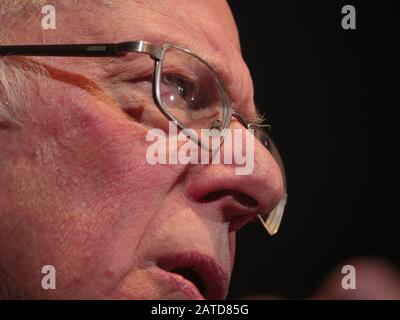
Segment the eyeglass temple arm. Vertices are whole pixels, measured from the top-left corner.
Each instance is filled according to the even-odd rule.
[[[158,58],[160,57],[160,52],[159,48],[145,41],[134,41],[130,42],[126,42],[114,44],[80,44],[52,45],[20,45],[0,46],[0,56],[12,55],[29,56],[60,56],[83,57],[100,57],[126,55],[129,52],[139,52],[146,53]]]

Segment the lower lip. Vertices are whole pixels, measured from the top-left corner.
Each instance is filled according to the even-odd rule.
[[[176,288],[177,291],[181,291],[185,296],[187,299],[194,300],[205,300],[205,299],[201,294],[195,285],[190,281],[181,276],[181,275],[165,271],[161,269],[159,269],[159,276],[171,286],[171,287]]]

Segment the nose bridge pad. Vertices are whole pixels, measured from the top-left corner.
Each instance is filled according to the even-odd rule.
[[[215,120],[214,120],[210,123],[209,130],[213,130],[215,129],[219,131],[221,131],[223,126],[222,122],[218,119],[217,119]]]

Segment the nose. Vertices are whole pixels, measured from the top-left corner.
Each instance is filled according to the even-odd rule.
[[[221,162],[218,164],[211,163],[205,166],[200,166],[190,174],[189,182],[187,186],[187,193],[193,201],[204,204],[217,206],[217,212],[222,213],[226,221],[229,221],[229,231],[236,231],[249,221],[253,219],[259,214],[272,211],[276,206],[283,195],[284,191],[284,186],[283,177],[278,165],[270,153],[258,140],[254,138],[254,148],[248,148],[243,146],[251,142],[249,138],[251,133],[236,121],[232,121],[230,132],[233,139],[229,142],[226,138],[221,147],[220,154],[225,154],[225,149],[229,148],[229,152],[232,152],[232,164],[224,163],[224,157],[221,157]],[[250,149],[253,154],[249,155],[243,154],[244,158],[253,157],[254,161],[254,166],[252,171],[247,174],[239,174],[237,169],[242,166],[236,162],[235,152],[238,143],[242,143],[242,152],[245,153]],[[242,133],[240,141],[237,138],[238,134],[233,133],[238,130]],[[233,143],[228,145],[226,143]]]

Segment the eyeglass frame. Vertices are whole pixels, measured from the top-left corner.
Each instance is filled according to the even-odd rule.
[[[256,128],[263,131],[268,140],[267,150],[271,151],[270,146],[275,144],[267,131],[262,129],[262,127],[271,127],[268,125],[262,125],[255,123],[247,122],[241,114],[233,109],[232,103],[227,90],[212,67],[204,60],[195,54],[190,50],[167,42],[159,46],[143,40],[117,43],[87,44],[70,44],[48,45],[14,45],[0,46],[0,56],[37,56],[82,57],[99,57],[124,56],[131,52],[148,54],[155,62],[153,81],[153,98],[158,108],[169,120],[174,121],[181,130],[187,129],[168,109],[164,104],[161,95],[161,91],[160,87],[162,75],[162,64],[164,55],[168,49],[173,48],[186,52],[197,59],[208,68],[213,75],[220,88],[220,92],[225,103],[222,107],[223,123],[223,129],[229,128],[231,123],[232,117],[236,118],[246,129],[252,129]],[[277,207],[269,213],[266,222],[258,215],[260,221],[270,235],[275,235],[278,230],[287,200],[285,171],[281,159],[274,159],[278,162],[283,178],[285,192]],[[200,145],[200,141],[188,131],[188,135]],[[277,214],[279,206],[283,206],[283,210]],[[274,221],[279,220],[274,225]],[[279,152],[277,155],[280,158]],[[267,223],[271,220],[270,224]]]

